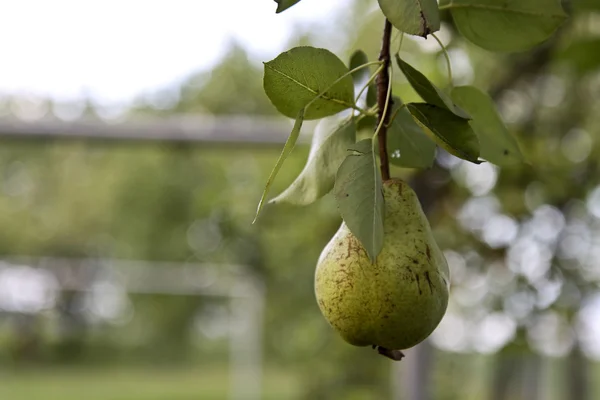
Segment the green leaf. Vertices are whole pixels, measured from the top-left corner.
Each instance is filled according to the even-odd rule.
[[[500,166],[505,166],[512,165],[523,162],[523,157],[515,138],[509,134],[508,130],[498,114],[493,101],[487,94],[472,86],[462,86],[453,88],[451,95],[455,102],[470,113],[473,118],[470,122],[471,126],[477,135],[479,140],[480,150],[480,157]]]
[[[447,151],[456,156],[471,162],[479,164],[478,158],[480,153],[478,139],[471,127],[468,120],[463,119],[457,116],[445,109],[430,104],[420,103],[409,103],[407,106],[410,112],[418,123],[423,127],[430,138]]]
[[[365,155],[369,154],[373,155],[373,143],[371,139],[364,139],[348,147],[347,151],[351,153],[350,155]]]
[[[440,21],[437,0],[377,0],[383,13],[396,29],[409,34],[425,37],[429,34],[440,30]]]
[[[377,102],[377,88],[376,84],[371,84],[367,89],[366,103],[369,108],[374,106]]]
[[[304,119],[304,109],[301,109],[297,116],[292,130],[276,163],[268,179],[264,190],[258,205],[255,217],[253,223],[256,221],[263,207],[271,186],[282,165],[293,149],[299,136]]]
[[[354,105],[354,87],[352,77],[348,75],[332,86],[334,82],[349,72],[348,69],[340,59],[328,50],[305,46],[294,48],[281,54],[271,61],[264,63],[265,70],[263,83],[265,92],[278,111],[284,115],[293,118],[319,95],[321,95],[305,112],[305,120],[317,119],[333,115]]]
[[[389,159],[392,164],[409,168],[428,168],[432,166],[435,156],[435,143],[431,141],[420,126],[415,121],[407,108],[397,96],[393,98],[394,103],[391,114],[394,119],[389,126],[387,132],[387,146],[389,155]]]
[[[571,0],[572,6],[571,4],[572,9],[576,12],[599,11],[600,11],[600,2],[597,0]]]
[[[354,119],[348,119],[336,127],[333,131],[324,129],[318,130],[313,137],[310,151],[306,165],[294,182],[283,192],[268,203],[276,203],[285,202],[298,205],[309,205],[332,190],[334,185],[335,177],[337,171],[347,154],[347,149],[356,142],[356,125]]]
[[[567,18],[559,0],[441,0],[439,9],[450,9],[455,23],[460,33],[471,42],[483,48],[493,51],[521,51],[526,50],[546,40]]]
[[[334,194],[342,217],[349,229],[362,244],[373,263],[383,247],[384,229],[383,231],[384,204],[382,182],[379,170],[376,164],[376,158],[373,152],[372,139],[363,139],[350,148],[353,152],[345,158],[338,170],[334,187]]]
[[[600,52],[597,50],[600,49],[600,38],[587,38],[575,41],[569,44],[569,46],[557,53],[556,57],[559,61],[563,61],[576,70],[578,74],[583,75],[592,72],[594,72],[600,68]]]
[[[361,50],[356,50],[352,55],[350,59],[349,65],[349,69],[351,70],[367,63],[368,63],[368,58],[366,54]],[[369,69],[370,68],[366,67],[352,73],[352,77],[354,81],[354,83],[358,83],[362,80],[368,78],[369,74]]]
[[[425,102],[450,111],[461,118],[470,119],[470,116],[463,110],[454,104],[451,98],[443,91],[436,86],[426,77],[420,72],[404,61],[396,54],[396,60],[399,67],[407,79],[409,83],[413,88]]]
[[[278,5],[276,12],[276,13],[280,13],[285,10],[291,7],[297,3],[302,0],[275,0],[275,1]]]
[[[375,116],[363,116],[358,120],[357,125],[357,131],[366,130],[370,131],[371,136],[372,135],[377,125],[377,120]]]

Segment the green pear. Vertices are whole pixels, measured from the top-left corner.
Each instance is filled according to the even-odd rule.
[[[438,325],[446,311],[449,292],[449,271],[446,259],[434,239],[427,219],[424,214],[416,194],[408,184],[398,179],[393,179],[383,182],[383,193],[385,202],[384,239],[383,247],[375,262],[371,262],[364,248],[344,223],[323,250],[318,261],[315,276],[315,290],[319,308],[329,323],[351,345],[378,347],[381,353],[390,357],[385,351],[392,351],[406,349],[416,345],[429,336]]]

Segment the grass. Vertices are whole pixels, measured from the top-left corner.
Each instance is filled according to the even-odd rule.
[[[0,399],[7,400],[182,400],[211,400],[228,399],[228,372],[225,367],[215,368],[172,368],[168,369],[135,367],[106,369],[84,368],[62,368],[51,370],[31,370],[20,372],[0,372]],[[294,399],[298,390],[297,384],[290,375],[278,370],[264,370],[263,399]]]

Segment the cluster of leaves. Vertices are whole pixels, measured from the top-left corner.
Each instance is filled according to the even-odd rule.
[[[350,230],[362,243],[373,262],[383,246],[384,200],[382,194],[382,179],[377,164],[376,139],[384,120],[381,116],[390,113],[386,138],[391,164],[407,168],[428,168],[433,164],[437,145],[457,157],[478,164],[485,160],[501,166],[524,161],[517,143],[509,133],[497,112],[491,98],[484,92],[473,86],[452,87],[447,91],[437,87],[423,74],[395,54],[396,64],[412,87],[425,102],[406,103],[391,94],[391,85],[387,88],[385,105],[375,103],[377,87],[372,83],[385,67],[393,77],[394,67],[380,60],[369,62],[364,52],[357,50],[351,58],[348,66],[329,50],[311,47],[295,47],[264,64],[264,91],[280,113],[295,120],[292,131],[268,180],[257,210],[257,217],[265,203],[271,185],[298,138],[304,121],[329,117],[347,110],[352,112],[329,131],[314,135],[310,153],[305,168],[287,190],[270,201],[307,205],[333,190],[342,218]],[[547,39],[566,18],[559,0],[442,0],[438,6],[437,0],[377,0],[383,15],[400,33],[426,37],[440,29],[440,10],[449,10],[460,33],[469,41],[490,51],[523,51]],[[378,116],[379,121],[373,137],[356,142],[357,127],[361,120]],[[300,0],[277,0],[279,13],[296,4]],[[355,86],[361,89],[355,97]]]

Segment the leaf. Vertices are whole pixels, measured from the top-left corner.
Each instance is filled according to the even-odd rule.
[[[526,50],[546,40],[567,18],[559,0],[441,0],[439,9],[450,9],[454,21],[460,33],[471,42],[487,50],[505,52]]]
[[[367,63],[368,63],[368,58],[366,54],[361,50],[356,50],[352,55],[350,59],[349,65],[349,69],[351,70]],[[352,73],[352,77],[354,81],[354,83],[358,83],[362,80],[368,78],[369,74],[369,69],[370,68],[366,67]]]
[[[435,143],[431,141],[420,126],[415,121],[407,108],[398,97],[394,97],[391,114],[394,118],[387,130],[387,146],[389,155],[389,159],[392,164],[409,168],[428,168],[432,166],[435,156]]]
[[[258,205],[255,217],[252,223],[255,223],[263,207],[270,188],[274,180],[285,160],[293,149],[299,136],[304,119],[304,109],[301,109],[297,116],[292,130],[276,163],[268,179],[264,190]]]
[[[396,54],[396,60],[399,67],[407,79],[409,83],[422,99],[426,102],[448,110],[461,118],[470,119],[470,116],[463,110],[454,104],[451,98],[444,92],[436,86],[420,72],[404,61]]]
[[[285,202],[298,205],[309,205],[330,191],[333,187],[337,170],[347,154],[347,149],[356,142],[356,125],[354,119],[348,119],[336,127],[333,131],[324,129],[318,130],[313,137],[311,148],[306,165],[294,182],[283,192],[268,203]]]
[[[514,137],[509,134],[508,130],[497,112],[493,101],[487,94],[472,86],[462,86],[453,88],[451,95],[455,102],[470,113],[473,118],[470,122],[471,126],[478,137],[480,148],[480,157],[500,166],[504,166],[513,165],[524,161],[517,142]]]
[[[369,154],[374,154],[373,151],[373,143],[371,139],[366,139],[358,142],[348,147],[347,151],[351,152],[352,154],[356,153],[364,155]]]
[[[363,139],[349,149],[355,152],[347,156],[337,172],[334,188],[334,194],[342,217],[351,232],[362,244],[373,263],[383,247],[383,240],[384,232],[383,228],[384,206],[382,183],[379,168],[377,167],[371,139]]]
[[[379,5],[383,13],[396,29],[409,34],[425,37],[429,34],[440,30],[440,20],[437,0],[378,0]]]
[[[479,143],[476,135],[469,124],[469,121],[458,117],[447,110],[430,104],[420,103],[409,103],[407,106],[410,112],[418,123],[425,128],[425,132],[439,145],[453,155],[471,162],[479,164]]]
[[[377,125],[377,120],[375,116],[363,116],[358,120],[357,125],[357,131],[366,130],[370,131],[371,136],[372,135]]]
[[[572,9],[576,12],[599,11],[600,11],[600,2],[597,0],[571,0],[572,6],[571,4]]]
[[[369,108],[374,106],[377,102],[377,88],[376,84],[370,84],[367,90],[366,103]]]
[[[304,108],[323,92],[326,92],[305,111],[305,120],[324,118],[337,113],[352,106],[354,102],[354,87],[352,78],[348,75],[331,87],[334,82],[349,71],[341,60],[328,50],[305,46],[294,48],[279,55],[274,59],[264,64],[265,70],[263,83],[265,92],[280,113],[291,118],[295,118],[299,111]]]
[[[588,73],[594,72],[600,68],[600,52],[597,50],[600,49],[600,38],[585,38],[571,43],[563,50],[559,51],[556,58],[560,61],[564,61],[568,66],[573,68],[582,76]]]
[[[275,1],[278,5],[276,12],[276,13],[280,13],[285,10],[291,7],[297,3],[302,0],[275,0]]]

